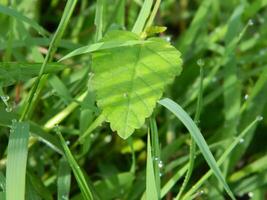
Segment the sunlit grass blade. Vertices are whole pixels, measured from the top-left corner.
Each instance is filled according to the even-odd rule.
[[[85,200],[93,200],[95,199],[93,193],[90,188],[80,167],[73,156],[64,139],[59,130],[56,130],[59,137],[67,160],[72,170],[77,181],[83,196]]]
[[[63,57],[63,58],[60,59],[59,62],[63,60],[67,59],[71,57],[88,53],[92,53],[101,50],[110,49],[119,47],[123,47],[135,45],[140,45],[145,43],[149,43],[149,41],[135,40],[124,40],[120,41],[110,41],[100,42],[92,44],[76,49]]]
[[[262,119],[258,117],[248,125],[235,139],[228,147],[220,157],[217,163],[218,166],[220,166],[228,157],[232,151],[240,142],[246,135],[246,134],[250,133],[250,130],[254,128],[257,123],[257,122],[262,120]],[[213,170],[211,168],[197,183],[193,185],[189,191],[184,195],[183,200],[187,200],[192,198],[191,197],[209,177],[213,174]]]
[[[246,176],[266,170],[267,170],[267,164],[266,166],[267,160],[267,155],[265,156],[264,156],[247,165],[247,166],[238,171],[234,173],[229,177],[229,181],[234,182],[235,182],[245,177]]]
[[[96,27],[96,41],[100,40],[102,38],[103,32],[103,16],[104,4],[103,0],[97,0],[96,6],[96,10],[95,19],[94,23]]]
[[[132,30],[132,32],[139,34],[143,31],[146,21],[148,18],[149,17],[153,2],[153,0],[145,0],[143,4],[140,12],[136,21]]]
[[[8,148],[7,153],[7,158],[6,181],[6,200],[25,200],[25,185],[26,169],[28,150],[29,128],[29,124],[25,122],[21,122],[13,121],[10,133]],[[16,191],[13,190],[16,189]]]
[[[16,18],[18,20],[26,23],[32,27],[40,34],[44,36],[50,35],[49,34],[49,32],[47,31],[42,27],[35,21],[29,18],[17,11],[9,7],[4,6],[0,4],[0,13]]]
[[[58,200],[65,200],[69,199],[69,195],[71,182],[71,170],[67,161],[63,158],[62,158],[59,163],[58,177],[57,182],[58,196]]]
[[[151,135],[151,151],[153,162],[154,173],[156,186],[158,198],[160,196],[160,192],[161,180],[160,181],[161,175],[161,171],[160,171],[163,166],[163,163],[161,159],[160,152],[160,148],[158,131],[156,121],[154,117],[152,116],[149,120],[149,124]]]
[[[155,173],[153,165],[154,162],[153,161],[151,149],[151,143],[150,136],[151,132],[149,131],[147,138],[147,158],[146,175],[146,191],[145,195],[147,200],[149,199],[153,199],[155,200],[159,199],[158,195],[157,186],[155,175]]]
[[[176,103],[170,99],[166,98],[167,99],[160,100],[159,103],[165,107],[170,111],[179,119],[180,119],[189,131],[192,137],[198,146],[201,152],[214,174],[223,185],[225,189],[229,196],[233,199],[235,199],[235,198],[229,187],[226,182],[214,158],[211,152],[210,151],[208,146],[206,142],[201,133],[193,121],[187,113]]]

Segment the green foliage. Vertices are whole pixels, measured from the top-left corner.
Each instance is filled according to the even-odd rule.
[[[155,106],[156,102],[162,95],[164,87],[172,81],[176,75],[180,74],[181,70],[181,64],[180,53],[173,47],[163,40],[155,38],[150,38],[148,43],[126,47],[104,50],[93,53],[92,59],[94,76],[92,80],[93,87],[96,92],[96,98],[98,106],[100,107],[108,122],[110,122],[112,130],[117,131],[120,136],[125,139],[129,137],[133,132],[144,124],[146,118],[151,115]],[[115,40],[123,42],[129,40],[140,40],[137,35],[129,32],[121,32],[115,31],[107,34],[103,39],[103,41]]]
[[[267,62],[266,58],[267,30],[267,0],[239,1],[140,0],[87,0],[49,1],[27,0],[0,0],[0,199],[23,200],[51,200],[55,198],[64,200],[99,199],[116,199],[127,200],[152,199],[185,200],[194,199],[221,200],[231,198],[260,200],[266,198],[267,184],[266,154],[267,150],[265,134],[267,127]],[[168,109],[175,113],[179,120]]]

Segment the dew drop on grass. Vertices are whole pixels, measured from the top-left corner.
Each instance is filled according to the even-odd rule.
[[[69,146],[70,145],[70,141],[66,141],[66,145]]]
[[[1,96],[2,101],[5,103],[11,98],[8,96]]]
[[[160,160],[158,164],[159,169],[160,168],[163,168],[164,165],[162,161]]]
[[[244,97],[245,101],[246,100],[250,97],[249,96],[247,93]]]
[[[251,18],[248,22],[249,27],[250,26],[253,26],[254,24],[253,20]]]
[[[171,42],[171,38],[172,37],[168,36],[164,39],[168,42]]]
[[[110,143],[112,139],[111,135],[107,135],[107,137],[106,135],[104,139],[105,143]]]
[[[249,192],[248,194],[249,198],[251,198],[255,195],[254,194],[253,192]]]
[[[239,141],[240,144],[244,143],[244,138],[241,138]]]
[[[159,173],[159,177],[162,177],[164,175],[161,173]]]
[[[205,63],[204,63],[203,59],[198,59],[197,61],[197,65],[201,67],[204,66]]]
[[[5,112],[11,112],[12,111],[12,107],[8,106],[8,108],[7,106],[5,110],[7,111]]]
[[[257,118],[255,118],[259,121],[262,121],[263,119],[263,117],[261,116],[257,116]]]
[[[155,157],[154,160],[157,161],[160,159],[157,157]]]
[[[62,195],[62,200],[67,200],[68,198],[68,196],[64,195]]]

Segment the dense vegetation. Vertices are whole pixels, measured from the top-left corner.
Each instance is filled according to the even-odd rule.
[[[267,136],[267,0],[226,0],[222,1],[202,0],[93,0],[44,1],[30,0],[0,0],[0,144],[0,200],[79,199],[124,199],[128,200],[143,199],[151,200],[158,199],[176,200],[201,199],[251,199],[260,200],[267,199]]]

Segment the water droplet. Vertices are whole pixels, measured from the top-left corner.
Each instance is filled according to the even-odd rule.
[[[159,169],[160,168],[163,168],[164,165],[162,161],[160,160],[158,164]]]
[[[70,141],[66,141],[66,145],[69,146],[70,145]]]
[[[263,119],[263,117],[261,116],[257,116],[257,118],[255,118],[259,121],[262,121]]]
[[[91,134],[90,137],[91,138],[93,139],[95,136],[94,134]]]
[[[248,195],[251,199],[254,195],[254,193],[253,192],[249,192]]]
[[[110,143],[112,139],[111,135],[107,135],[104,139],[105,143]]]
[[[8,106],[8,108],[7,106],[5,110],[7,111],[5,112],[11,112],[12,111],[12,107]]]
[[[68,198],[68,196],[66,195],[62,195],[62,200],[67,200]]]
[[[205,61],[204,63],[203,59],[198,59],[197,61],[197,65],[202,67],[203,65],[204,67]]]
[[[212,82],[217,82],[217,78],[215,77],[213,77],[212,80]]]
[[[164,175],[161,173],[159,173],[159,177],[162,177]]]
[[[127,92],[126,94],[125,92],[123,95],[124,98],[127,98],[128,96]]]
[[[166,38],[165,36],[165,39],[167,42],[171,42],[171,36],[167,36]]]
[[[254,24],[253,20],[251,18],[248,22],[249,27],[250,26],[253,26]]]
[[[199,194],[201,195],[204,194],[204,190],[200,190]]]
[[[154,160],[157,161],[160,159],[157,157],[155,157]]]
[[[11,98],[8,96],[1,96],[1,99],[5,102],[6,102]]]
[[[247,93],[244,97],[244,100],[246,100],[250,97],[249,96]]]
[[[240,144],[244,143],[244,139],[242,137],[239,141]]]

